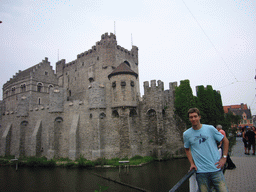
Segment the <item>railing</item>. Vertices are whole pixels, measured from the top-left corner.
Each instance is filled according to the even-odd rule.
[[[12,159],[10,160],[16,162],[16,172],[18,169],[18,160],[15,156],[15,159]]]
[[[175,192],[175,191],[179,189],[177,188],[180,188],[183,183],[193,175],[196,171],[194,168],[193,170],[189,171],[177,184],[168,192]]]

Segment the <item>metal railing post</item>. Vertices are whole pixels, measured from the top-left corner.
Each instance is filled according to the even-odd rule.
[[[194,169],[190,171],[177,183],[176,184],[169,192],[174,192],[188,179],[195,173],[196,173],[196,170]]]

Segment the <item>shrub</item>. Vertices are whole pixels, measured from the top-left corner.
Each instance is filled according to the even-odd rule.
[[[26,165],[30,167],[52,167],[56,166],[56,161],[52,159],[48,161],[47,160],[45,157],[38,158],[34,157],[29,157],[27,160],[27,161]]]
[[[75,167],[76,164],[73,162],[69,162],[65,164],[65,167],[69,168],[74,167]]]
[[[65,158],[61,157],[61,158],[55,160],[60,161],[66,161],[68,162],[73,161],[68,158]]]
[[[102,166],[107,164],[107,160],[104,158],[99,158],[94,162],[96,166],[97,165],[101,165]]]
[[[11,164],[9,160],[1,159],[0,160],[0,165],[10,165]]]
[[[91,161],[86,161],[85,163],[85,167],[94,167],[95,165],[95,163]]]
[[[143,157],[138,155],[135,155],[135,156],[130,159],[130,160],[134,160],[143,159]]]

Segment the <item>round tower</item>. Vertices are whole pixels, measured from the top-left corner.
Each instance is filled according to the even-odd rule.
[[[137,105],[136,99],[137,91],[136,86],[137,88],[136,81],[137,83],[138,74],[131,70],[129,66],[124,62],[119,65],[112,73],[108,75],[108,77],[110,81],[112,97],[112,107],[136,107]]]

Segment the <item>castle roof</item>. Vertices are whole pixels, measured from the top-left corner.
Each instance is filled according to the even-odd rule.
[[[109,74],[108,76],[109,80],[112,76],[114,76],[122,74],[127,74],[134,75],[137,79],[138,75],[138,74],[133,71],[125,62],[124,62],[120,64],[116,69],[112,71],[113,72]]]

